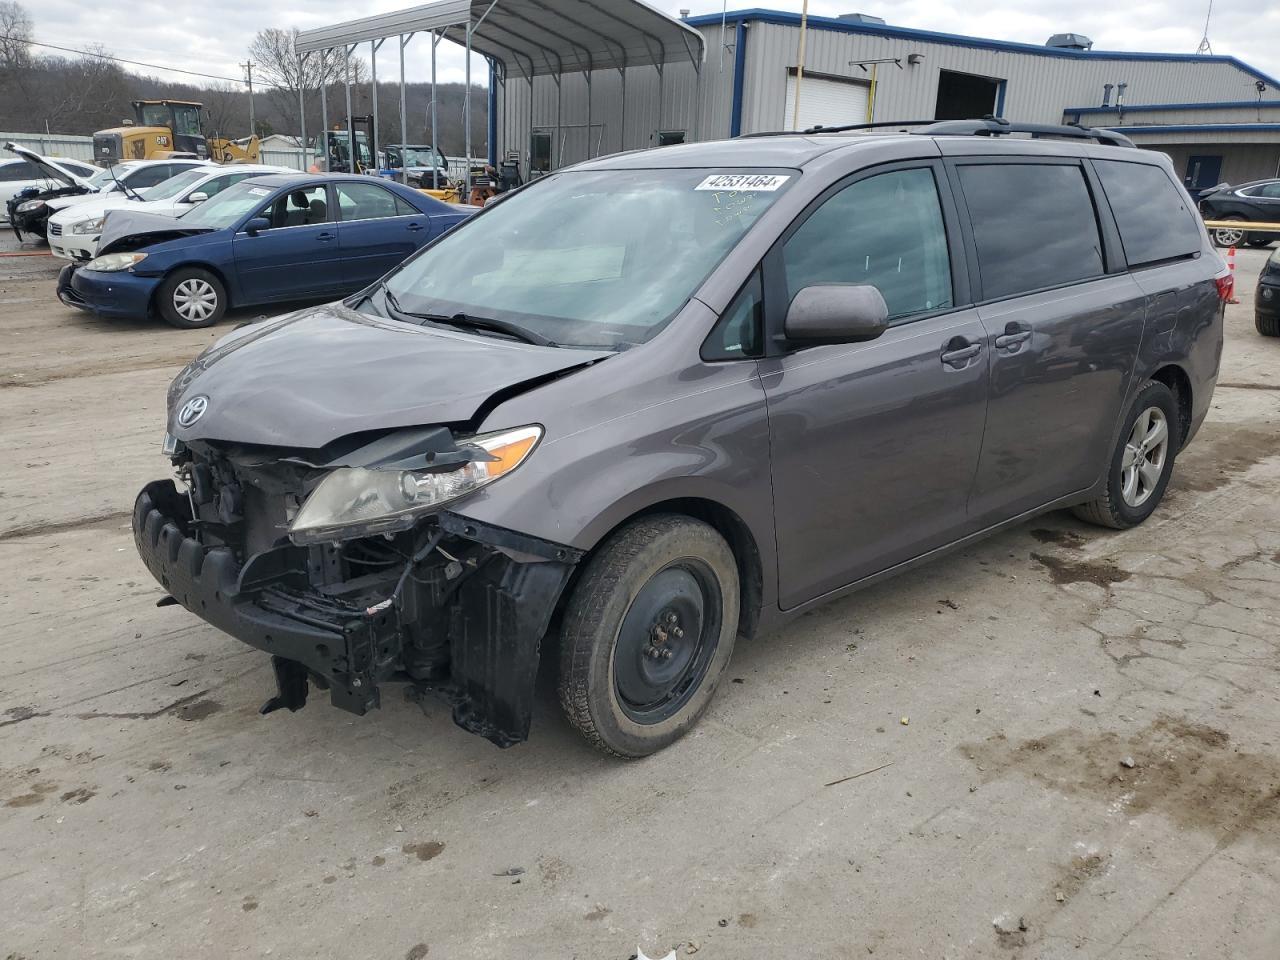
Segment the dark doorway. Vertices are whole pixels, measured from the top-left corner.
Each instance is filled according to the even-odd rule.
[[[552,169],[552,140],[551,133],[546,131],[535,131],[531,138],[530,173],[531,177],[547,173]]]
[[[943,70],[940,71],[935,113],[935,119],[942,120],[979,118],[989,115],[999,115],[1001,106],[998,102],[1004,81],[997,79]]]
[[[1221,171],[1223,159],[1221,155],[1193,155],[1188,158],[1184,183],[1189,191],[1202,190],[1215,186],[1221,181]]]
[[[658,134],[658,146],[664,146],[681,144],[685,142],[685,131],[660,131]]]

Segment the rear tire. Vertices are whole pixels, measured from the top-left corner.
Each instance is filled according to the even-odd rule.
[[[1255,237],[1251,236],[1246,239],[1247,245],[1256,248],[1264,248],[1269,246],[1273,241],[1269,238]]]
[[[1114,529],[1128,529],[1144,522],[1154,511],[1162,499],[1171,475],[1182,432],[1177,401],[1170,389],[1162,383],[1149,380],[1138,393],[1122,426],[1108,469],[1105,492],[1101,497],[1073,508],[1075,515],[1086,522]]]
[[[1246,242],[1248,235],[1243,226],[1247,222],[1242,217],[1233,215],[1220,218],[1224,221],[1238,222],[1242,226],[1232,228],[1215,228],[1212,232],[1213,241],[1216,246],[1224,248],[1234,246],[1241,246]]]
[[[1255,326],[1259,334],[1268,337],[1280,337],[1280,315],[1272,315],[1270,316],[1259,313],[1255,313]]]
[[[688,517],[668,514],[641,518],[621,528],[589,559],[569,599],[562,627],[559,696],[568,719],[595,747],[620,758],[641,758],[664,748],[687,732],[707,708],[732,654],[739,618],[739,579],[735,558],[727,543],[713,527]]]
[[[155,295],[158,312],[167,323],[180,329],[196,329],[214,325],[224,316],[227,306],[227,296],[225,288],[219,278],[210,272],[199,268],[187,267],[176,270],[164,279]]]

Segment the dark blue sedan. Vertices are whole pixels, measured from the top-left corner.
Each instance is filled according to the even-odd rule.
[[[229,307],[340,297],[365,287],[470,214],[466,208],[445,204],[407,186],[363,176],[327,176],[279,174],[247,179],[222,191],[177,219],[124,210],[112,212],[106,220],[96,258],[83,266],[69,265],[59,277],[58,294],[63,302],[107,317],[138,318],[157,315],[178,328],[196,328],[215,324]]]

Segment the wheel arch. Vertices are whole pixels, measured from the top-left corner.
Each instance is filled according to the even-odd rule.
[[[750,527],[737,512],[719,501],[700,496],[676,496],[655,501],[635,510],[616,522],[598,538],[562,592],[560,606],[564,604],[573,591],[587,560],[620,529],[640,518],[666,514],[682,515],[707,523],[726,540],[734,556],[739,573],[740,613],[738,634],[749,639],[758,627],[763,604],[765,569],[757,540]]]
[[[1190,377],[1180,365],[1170,362],[1159,367],[1147,378],[1164,384],[1174,394],[1178,410],[1180,432],[1178,442],[1178,449],[1181,450],[1189,437],[1193,422],[1193,387]]]

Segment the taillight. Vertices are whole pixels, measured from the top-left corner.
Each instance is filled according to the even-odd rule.
[[[1236,302],[1234,294],[1235,292],[1235,278],[1233,272],[1226,272],[1214,278],[1220,300],[1225,303],[1232,303]]]

